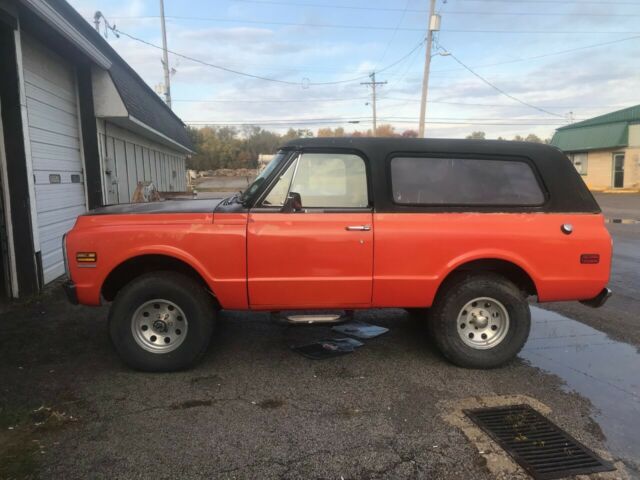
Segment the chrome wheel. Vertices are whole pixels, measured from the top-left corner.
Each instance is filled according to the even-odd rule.
[[[168,353],[178,348],[184,341],[187,335],[188,325],[187,319],[183,311],[173,302],[162,299],[154,299],[145,303],[138,308],[132,317],[131,328],[134,339],[139,346],[152,353]]]
[[[495,299],[488,297],[479,297],[470,301],[461,309],[457,319],[457,331],[462,341],[467,345],[475,349],[489,349],[494,347],[502,342],[506,336],[509,329],[509,315],[504,305]]]

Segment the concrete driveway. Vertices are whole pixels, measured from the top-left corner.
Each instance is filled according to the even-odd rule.
[[[600,310],[562,306],[574,319],[535,307],[534,324],[529,342],[517,361],[504,368],[490,371],[465,370],[451,366],[436,351],[425,334],[423,323],[400,309],[358,312],[357,319],[388,327],[390,332],[369,341],[353,354],[321,361],[308,360],[288,347],[328,336],[328,327],[288,327],[272,323],[267,315],[223,312],[210,349],[202,364],[187,372],[151,375],[130,371],[116,358],[107,338],[106,308],[70,307],[57,291],[32,302],[14,305],[0,317],[0,478],[529,478],[501,451],[459,414],[462,407],[509,403],[530,403],[591,448],[616,462],[619,470],[607,478],[640,477],[640,357],[637,346],[638,325],[631,323],[632,312],[640,311],[639,269],[632,269],[640,234],[634,224],[611,224],[613,233],[631,246],[617,249],[612,285],[621,298]]]

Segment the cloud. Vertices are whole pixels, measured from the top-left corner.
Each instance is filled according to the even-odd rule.
[[[372,107],[365,105],[371,90],[358,82],[303,88],[303,78],[316,82],[364,76],[377,66],[392,32],[316,28],[301,26],[241,26],[212,26],[211,22],[171,20],[167,25],[170,49],[208,62],[246,72],[296,82],[296,86],[272,83],[235,75],[170,55],[170,65],[178,70],[171,83],[175,110],[184,120],[213,120],[221,122],[316,118],[362,118],[363,123],[346,129],[369,127]],[[606,16],[600,14],[625,14],[630,8],[596,5],[499,3],[481,7],[468,4],[444,8],[440,41],[469,66],[484,65],[574,48],[629,35],[597,35],[595,31],[635,30],[638,17]],[[498,87],[523,100],[565,115],[571,107],[577,118],[587,118],[640,100],[636,86],[640,79],[633,61],[640,53],[635,41],[528,61],[474,68]],[[463,69],[449,57],[434,57],[429,94],[430,100],[503,106],[428,104],[428,121],[480,119],[468,125],[428,124],[427,133],[436,136],[463,136],[474,130],[484,130],[491,138],[532,132],[547,138],[556,127],[545,125],[491,126],[482,123],[516,123],[550,116],[506,98]],[[377,79],[390,82],[379,90],[378,112],[382,121],[393,116],[398,130],[417,127],[424,49],[390,69],[380,73]],[[283,22],[397,25],[397,16],[342,10],[339,19],[330,9],[300,9],[259,6],[223,1],[213,9],[202,5],[197,14],[257,21],[276,19]],[[157,14],[156,2],[128,1],[71,0],[74,5],[88,19],[100,8],[120,29],[160,46],[161,42],[158,18],[125,18]],[[161,51],[124,37],[117,39],[108,37],[111,44],[151,86],[162,82]],[[398,31],[383,63],[389,64],[406,53],[418,40],[416,32]],[[594,35],[454,33],[446,30],[591,31]],[[195,15],[191,2],[171,5],[173,16]],[[423,28],[424,15],[406,15],[402,27]],[[456,15],[447,11],[492,12],[496,15]],[[506,12],[545,13],[541,15],[514,16],[498,15]],[[262,99],[282,101],[251,102]],[[202,100],[182,103],[178,100]]]

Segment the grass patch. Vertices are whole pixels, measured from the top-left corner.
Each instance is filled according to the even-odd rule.
[[[40,439],[43,435],[60,430],[69,424],[76,421],[74,417],[47,407],[42,406],[34,410],[26,407],[0,408],[0,479],[6,480],[21,479],[38,479],[39,463],[38,458],[44,450]]]
[[[37,478],[37,457],[40,445],[34,441],[31,433],[30,416],[32,410],[24,406],[9,407],[3,406],[0,410],[0,479],[24,479]]]
[[[40,450],[40,444],[33,439],[29,431],[15,430],[7,434],[3,432],[0,436],[0,478],[9,480],[16,479],[37,479],[39,467],[37,457]]]

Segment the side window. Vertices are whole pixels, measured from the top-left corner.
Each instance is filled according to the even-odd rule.
[[[283,206],[287,196],[291,182],[298,160],[296,159],[286,170],[280,177],[275,185],[263,201],[262,206]]]
[[[365,163],[361,157],[350,154],[328,153],[306,153],[300,156],[298,165],[289,191],[300,193],[303,207],[333,207],[356,208],[369,206]]]
[[[369,206],[365,163],[362,158],[356,155],[347,154],[307,153],[301,155],[288,167],[262,202],[262,206],[283,206],[290,191],[300,194],[303,207],[310,208],[317,207],[360,208]]]
[[[532,169],[527,163],[518,161],[491,160],[479,159],[396,157],[391,160],[391,180],[394,201],[399,204],[412,205],[499,205],[530,206],[541,205],[544,201],[544,195]]]

